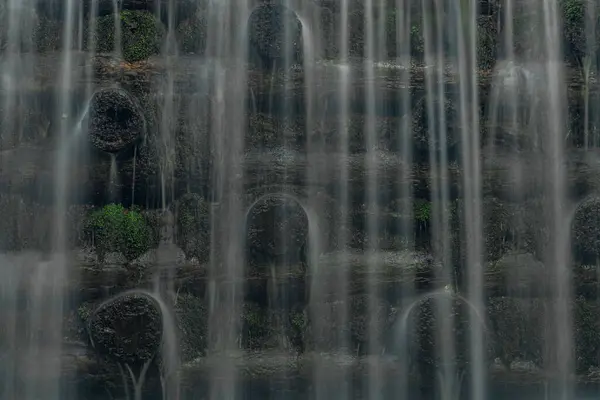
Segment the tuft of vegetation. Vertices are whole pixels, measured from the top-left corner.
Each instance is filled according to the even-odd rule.
[[[132,260],[138,257],[148,250],[151,242],[151,231],[143,215],[135,208],[129,210],[118,204],[109,204],[102,208],[91,213],[88,222],[88,228],[91,232],[97,252],[101,259],[109,252],[119,252],[123,254],[127,260]]]
[[[429,201],[422,199],[416,199],[414,203],[414,217],[415,221],[420,224],[424,224],[428,223],[431,217],[431,204]]]
[[[160,52],[163,36],[164,38],[164,28],[160,21],[156,19],[154,15],[146,11],[125,10],[120,13],[122,55],[125,60],[129,62],[136,62],[146,59],[152,55]],[[115,40],[115,32],[114,15],[107,15],[99,18],[97,22],[97,28],[95,37],[98,52],[110,52],[114,50]]]

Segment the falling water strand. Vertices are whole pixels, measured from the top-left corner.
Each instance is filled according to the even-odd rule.
[[[27,83],[33,73],[36,59],[32,55],[33,39],[32,35],[33,29],[33,21],[31,0],[7,0],[5,6],[5,15],[7,27],[6,36],[6,48],[3,50],[4,54],[2,68],[2,85],[4,90],[2,124],[3,130],[2,139],[20,143],[22,139],[23,129],[20,121],[24,119],[23,110],[28,108],[29,104],[24,104],[26,97],[25,92],[31,89],[25,84],[16,84],[20,82]]]
[[[568,226],[565,210],[565,163],[563,149],[566,114],[564,79],[562,68],[562,54],[560,42],[561,31],[556,1],[544,0],[542,14],[544,31],[541,36],[546,60],[545,65],[546,81],[548,85],[548,110],[549,126],[545,129],[548,134],[548,152],[545,156],[545,163],[550,173],[546,180],[548,199],[547,221],[550,228],[551,238],[547,264],[553,276],[553,290],[555,306],[553,311],[555,340],[553,357],[556,363],[557,383],[557,392],[559,400],[569,400],[575,397],[571,381],[571,374],[573,370],[573,350],[571,330],[572,318],[570,313],[571,297],[569,262],[569,241],[567,230],[563,227]]]
[[[214,155],[214,166],[212,174],[211,197],[218,205],[211,208],[210,215],[211,236],[209,267],[207,291],[208,303],[208,319],[207,340],[208,354],[213,355],[220,351],[221,321],[221,314],[219,294],[219,283],[221,267],[221,232],[223,222],[222,218],[226,215],[223,211],[224,193],[223,175],[224,161],[223,146],[224,121],[223,114],[225,110],[223,104],[224,100],[223,73],[218,60],[222,58],[223,46],[224,26],[221,22],[224,17],[225,8],[221,4],[209,3],[207,14],[207,38],[206,55],[217,60],[214,68],[210,71],[212,75],[210,80],[212,83],[210,95],[212,99],[212,108],[210,126],[211,151]],[[228,365],[220,366],[211,370],[209,393],[211,400],[220,400],[221,392],[219,380],[223,371],[232,368]]]
[[[175,62],[177,55],[177,49],[175,43],[175,6],[171,0],[169,0],[168,19],[168,27],[165,44],[163,49],[166,74],[164,86],[163,101],[160,130],[160,147],[159,152],[160,156],[161,194],[162,209],[166,210],[168,201],[172,201],[174,194],[174,164],[175,160],[174,135],[176,121],[175,88]]]
[[[2,398],[10,399],[17,398],[17,383],[16,378],[21,355],[19,350],[20,346],[19,323],[19,309],[18,294],[22,279],[21,275],[24,268],[12,257],[4,255],[0,257],[0,265],[2,266],[3,278],[0,282],[0,298],[1,304],[0,313],[5,329],[2,338],[2,348],[5,352],[2,362],[3,366],[2,373]]]
[[[247,1],[229,1],[219,3],[211,2],[208,14],[219,18],[217,26],[209,24],[208,33],[213,36],[206,42],[217,41],[207,48],[208,55],[217,57],[225,68],[216,68],[213,88],[215,99],[211,129],[214,130],[216,162],[217,195],[221,203],[218,212],[218,217],[211,223],[218,223],[216,235],[212,238],[216,259],[211,261],[210,283],[211,291],[209,324],[210,346],[219,352],[218,362],[213,371],[209,399],[232,400],[239,396],[238,374],[234,355],[238,350],[238,341],[241,333],[240,324],[244,272],[245,268],[244,233],[239,224],[244,218],[242,195],[244,174],[243,163],[247,73],[245,60],[247,52],[246,30],[249,13]],[[226,137],[225,141],[217,137]]]
[[[295,245],[291,242],[293,222],[288,224],[288,218],[293,218],[288,205],[293,200],[285,199],[276,208],[275,224],[283,224],[283,229],[280,233],[276,245],[279,249],[278,253],[283,254],[279,262],[280,266],[275,266],[271,273],[272,287],[270,295],[272,298],[270,307],[275,307],[268,313],[274,316],[275,321],[274,326],[277,333],[280,350],[285,351],[288,346],[285,342],[285,333],[282,320],[288,321],[290,316],[288,282],[277,276],[278,268],[285,268],[283,276],[287,276],[291,269],[288,247]],[[292,120],[296,117],[291,100],[294,89],[293,85],[294,73],[292,67],[295,61],[295,51],[297,28],[293,23],[296,19],[288,17],[291,9],[290,0],[284,0],[280,17],[284,25],[283,40],[283,75],[284,83],[282,116],[284,121]],[[281,141],[284,158],[292,145],[284,131],[278,133],[283,136]],[[286,379],[290,373],[289,369],[286,365],[276,379],[285,379],[285,391],[290,390],[290,379]],[[282,182],[289,182],[289,172],[288,163],[284,162]],[[279,228],[275,228],[279,233]]]
[[[459,74],[459,100],[462,153],[464,200],[463,210],[465,231],[467,288],[468,298],[480,314],[484,309],[483,293],[482,249],[481,204],[480,173],[479,166],[479,127],[478,114],[477,75],[473,72],[477,69],[476,48],[476,30],[477,14],[475,1],[469,0],[466,5],[462,3],[457,6],[458,36],[457,40],[458,50]],[[472,309],[469,314],[469,332],[471,377],[471,399],[483,399],[485,395],[485,367],[483,333],[482,326]]]
[[[448,154],[448,123],[446,116],[445,71],[446,63],[444,49],[445,28],[448,26],[445,22],[444,1],[436,0],[435,8],[436,60],[435,66],[437,86],[437,95],[439,100],[437,104],[437,129],[435,133],[436,137],[430,144],[435,152],[439,154],[439,198],[433,200],[440,202],[438,207],[441,237],[440,244],[442,268],[441,276],[443,281],[448,285],[454,286],[452,274],[450,215],[449,184],[448,173],[449,169]],[[437,336],[442,367],[440,372],[442,376],[443,387],[448,388],[441,393],[446,398],[452,398],[454,393],[460,393],[460,381],[457,374],[455,363],[455,354],[454,349],[456,338],[454,334],[454,323],[452,310],[454,301],[451,297],[442,297],[436,305],[436,317],[441,321]]]
[[[316,60],[315,55],[319,51],[318,43],[315,39],[315,34],[310,28],[316,27],[316,15],[309,15],[310,20],[300,19],[302,30],[304,83],[305,131],[307,139],[306,150],[307,157],[306,180],[308,184],[307,213],[309,217],[308,262],[310,280],[309,317],[313,328],[313,339],[315,343],[319,343],[319,348],[323,348],[320,332],[327,329],[322,320],[326,302],[325,295],[324,272],[320,267],[320,258],[324,237],[321,224],[316,223],[318,213],[323,211],[323,206],[316,183],[326,173],[320,161],[324,155],[324,145],[322,139],[313,137],[318,119],[316,106],[318,97],[315,64]],[[330,376],[324,364],[318,361],[315,366],[312,377],[315,387],[313,397],[317,400],[327,399],[327,377]]]
[[[72,139],[70,133],[73,120],[71,116],[71,104],[72,89],[74,77],[72,71],[73,28],[75,21],[75,7],[74,0],[66,0],[65,5],[61,74],[59,78],[60,83],[57,120],[60,121],[59,126],[54,175],[54,201],[52,259],[48,265],[40,266],[38,279],[43,279],[43,282],[34,282],[34,286],[41,285],[43,300],[36,305],[42,313],[32,312],[32,324],[35,329],[43,329],[47,334],[44,340],[44,349],[49,360],[54,360],[51,365],[43,366],[53,371],[60,371],[61,367],[60,356],[62,349],[63,291],[62,284],[66,281],[67,269],[67,259],[66,255],[67,245],[66,216],[69,193],[69,177],[71,154],[74,150],[71,145]],[[55,380],[40,386],[38,384],[30,385],[33,397],[26,400],[32,400],[38,395],[34,392],[44,393],[44,398],[50,400],[57,400],[61,398],[59,382]],[[41,343],[31,342],[32,350],[39,347]],[[53,272],[48,272],[49,267]]]
[[[411,74],[411,45],[410,41],[411,19],[411,5],[409,0],[396,0],[396,43],[397,61],[401,68],[400,80],[402,88],[398,95],[399,107],[398,115],[402,116],[402,122],[399,126],[398,134],[401,145],[401,156],[402,164],[398,179],[398,191],[400,200],[398,212],[402,217],[399,222],[398,230],[402,239],[406,243],[405,250],[410,251],[414,250],[414,225],[413,208],[412,173],[413,153],[412,149],[413,145],[412,139],[413,133],[411,110],[412,106],[410,86]],[[408,383],[409,364],[408,355],[408,336],[403,332],[395,332],[396,351],[400,358],[401,368],[394,392],[400,400],[409,400]],[[406,271],[402,285],[396,293],[402,298],[401,308],[405,310],[414,294],[414,285],[415,277],[412,272]]]
[[[138,148],[137,144],[135,145],[134,146],[134,150],[132,162],[132,172],[131,193],[131,205],[134,206],[135,204],[135,196],[136,182],[136,178],[137,154]]]
[[[79,3],[77,7],[78,12],[77,41],[77,48],[78,52],[79,52],[83,51],[84,41],[84,7],[83,3]]]
[[[94,77],[95,73],[93,60],[96,54],[97,45],[96,40],[97,21],[99,8],[98,3],[99,0],[91,0],[88,23],[87,54],[85,73],[85,79],[87,83],[86,88],[86,97],[87,99],[91,98],[94,90]]]
[[[425,80],[429,138],[429,157],[432,185],[431,195],[432,211],[432,239],[435,258],[440,262],[442,267],[436,278],[447,284],[451,284],[451,262],[449,240],[450,236],[448,220],[449,215],[447,171],[448,167],[447,156],[445,105],[443,37],[444,28],[442,3],[438,0],[432,0],[435,7],[427,7],[427,2],[423,2],[422,7],[424,29],[426,74]],[[441,380],[440,385],[442,399],[446,399],[450,395],[441,388],[453,388],[456,384],[453,352],[454,342],[452,314],[452,298],[442,297],[435,302],[436,328],[436,349],[441,359]],[[434,19],[431,18],[430,13],[434,13]]]
[[[348,58],[349,49],[349,21],[348,0],[341,0],[341,8],[340,41],[339,45],[341,62],[339,71],[340,75],[337,104],[339,105],[338,114],[339,146],[339,200],[340,208],[339,237],[340,257],[337,270],[335,294],[341,306],[338,315],[338,323],[337,342],[342,354],[346,355],[350,350],[351,342],[346,327],[350,321],[349,294],[349,274],[347,266],[349,262],[350,201],[349,196],[350,192],[349,169],[349,129],[350,95],[349,91],[352,80],[352,73]],[[344,372],[340,380],[344,382],[338,392],[340,399],[350,398],[351,390],[348,383],[350,377]]]
[[[112,0],[113,13],[114,23],[114,55],[117,62],[119,62],[122,58],[122,44],[121,19],[120,0]]]
[[[590,140],[590,86],[593,84],[592,79],[596,79],[597,62],[595,53],[597,37],[596,38],[597,18],[597,6],[596,1],[585,1],[585,25],[586,49],[583,61],[584,95],[584,146],[586,151],[590,145],[596,145],[595,128],[594,131],[594,138]]]
[[[369,315],[376,317],[369,320],[367,351],[370,356],[379,355],[380,346],[378,333],[380,328],[378,314],[379,301],[378,284],[379,264],[378,259],[379,241],[378,170],[378,151],[377,147],[378,137],[378,132],[376,128],[377,108],[376,99],[376,80],[374,67],[376,59],[376,29],[373,11],[374,5],[372,0],[366,0],[365,7],[365,60],[364,64],[366,85],[365,92],[366,112],[364,129],[366,150],[366,176],[367,234],[368,239],[367,262],[368,275],[367,286]],[[369,363],[368,378],[368,388],[369,398],[375,400],[380,399],[382,395],[381,372],[379,362]]]
[[[119,186],[120,186],[119,182],[117,162],[116,158],[116,154],[112,153],[110,155],[109,180],[108,178],[109,185],[108,192],[108,199],[110,203],[115,203],[119,201],[118,190]]]

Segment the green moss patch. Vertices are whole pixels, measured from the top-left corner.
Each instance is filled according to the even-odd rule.
[[[118,204],[110,204],[100,209],[92,212],[89,217],[88,224],[88,228],[91,232],[96,250],[102,259],[106,253],[113,252],[121,252],[128,260],[132,260],[138,257],[148,250],[151,240],[151,230],[145,218],[138,210],[134,209],[129,210]]]
[[[144,11],[139,11],[125,10],[120,13],[122,55],[124,59],[129,62],[136,62],[146,59],[152,55],[160,52],[162,41],[165,31],[164,26],[151,13]],[[98,52],[111,52],[114,50],[115,38],[115,24],[113,15],[101,16],[97,21],[97,26],[95,38]]]

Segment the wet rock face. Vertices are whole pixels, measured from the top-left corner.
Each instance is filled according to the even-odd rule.
[[[145,134],[145,122],[143,116],[127,93],[121,90],[115,89],[110,89],[98,92],[94,95],[90,106],[89,117],[89,135],[94,146],[100,150],[112,153],[116,153],[132,145],[137,139]]]
[[[582,261],[595,264],[600,257],[600,198],[592,198],[581,203],[575,213],[572,224],[572,234],[573,246],[576,253],[576,258]]]
[[[176,243],[184,252],[187,258],[194,258],[201,262],[205,262],[208,260],[210,251],[210,234],[209,211],[208,204],[201,196],[192,193],[182,196],[177,205],[176,220],[175,222],[177,231],[176,238]]]
[[[415,144],[415,156],[418,161],[428,161],[430,148],[433,146],[436,152],[447,152],[449,159],[453,160],[457,159],[460,141],[460,131],[457,125],[459,120],[459,116],[456,107],[451,98],[444,98],[446,99],[436,98],[433,100],[434,120],[438,121],[438,114],[440,109],[444,110],[446,126],[445,147],[438,137],[432,142],[430,136],[430,130],[434,127],[429,127],[430,123],[429,110],[427,104],[427,98],[423,97],[417,104],[413,112],[413,132]]]
[[[291,64],[300,63],[302,60],[302,27],[301,23],[294,12],[281,5],[271,4],[266,4],[256,8],[251,15],[248,23],[249,27],[250,48],[256,58],[257,59],[253,60],[265,68],[283,67],[285,63]]]
[[[250,255],[250,261],[255,264],[266,264],[274,262],[292,264],[301,261],[303,249],[308,239],[308,219],[302,206],[295,199],[279,196],[263,198],[249,210],[247,225],[247,237]]]
[[[162,337],[161,316],[156,306],[149,298],[139,295],[126,295],[117,297],[101,306],[90,317],[88,322],[90,338],[96,350],[101,354],[111,358],[118,362],[133,365],[142,364],[152,359],[158,352]]]

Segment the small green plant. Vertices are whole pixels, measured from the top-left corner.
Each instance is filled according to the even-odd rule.
[[[431,204],[429,201],[421,199],[416,199],[414,203],[414,218],[418,223],[423,224],[428,223],[431,217]]]
[[[141,213],[135,209],[127,209],[121,205],[117,204],[110,204],[100,209],[95,211],[91,214],[88,222],[88,226],[91,231],[95,247],[100,257],[103,258],[106,253],[111,252],[120,252],[129,260],[133,260],[148,250],[150,244],[151,234],[150,228]]]

